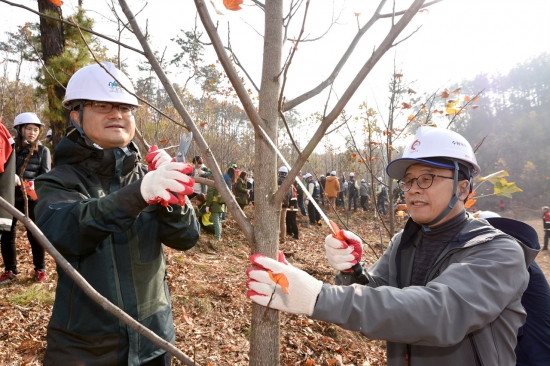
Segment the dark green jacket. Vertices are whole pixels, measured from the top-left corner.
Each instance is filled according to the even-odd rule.
[[[225,206],[223,198],[219,192],[213,187],[208,186],[207,191],[206,202],[206,206],[210,207],[210,212],[215,213],[221,213],[225,211]]]
[[[35,183],[40,202],[36,209],[37,225],[56,248],[87,281],[103,296],[164,339],[173,343],[175,339],[170,300],[166,279],[166,267],[162,244],[181,250],[192,248],[198,240],[199,228],[193,209],[189,207],[172,206],[172,213],[160,205],[148,205],[143,199],[140,192],[141,179],[148,170],[139,162],[140,157],[134,145],[130,144],[126,152],[121,149],[102,150],[86,145],[74,130],[62,139],[55,152],[56,167],[48,173],[40,176]],[[54,308],[47,332],[47,344],[44,365],[138,365],[157,357],[165,352],[121,322],[89,298],[60,267]]]
[[[236,201],[240,204],[247,205],[248,203],[248,194],[247,185],[245,180],[239,177],[236,184],[235,189],[236,197]]]

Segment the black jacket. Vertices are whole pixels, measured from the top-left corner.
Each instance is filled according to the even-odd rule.
[[[62,139],[55,151],[56,168],[35,180],[39,201],[36,209],[37,225],[56,248],[71,264],[98,292],[146,327],[168,342],[174,342],[175,337],[169,292],[166,280],[166,265],[163,249],[165,245],[184,251],[194,246],[199,237],[199,226],[192,206],[171,206],[171,212],[160,205],[148,205],[141,195],[140,186],[148,168],[139,162],[140,157],[134,144],[129,145],[128,155],[121,149],[100,150],[86,145],[78,133],[72,132]],[[161,355],[164,351],[124,324],[89,298],[64,271],[58,268],[59,277],[52,316],[48,326],[46,351],[44,365],[139,365]]]

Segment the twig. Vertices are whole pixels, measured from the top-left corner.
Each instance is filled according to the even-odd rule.
[[[22,33],[23,33],[29,45],[31,45],[43,67],[50,77],[54,80],[66,91],[66,87],[51,73],[45,64],[43,60],[35,46],[28,37],[24,29]]]
[[[76,25],[70,22],[51,16],[45,14],[32,9],[23,5],[18,4],[5,0],[0,0],[2,2],[12,6],[22,8],[40,16],[40,17],[49,19],[57,21],[67,25],[75,27]],[[102,34],[86,28],[80,28],[84,31],[95,35],[101,38],[103,38],[121,46],[138,53],[144,55],[144,52],[127,45]]]

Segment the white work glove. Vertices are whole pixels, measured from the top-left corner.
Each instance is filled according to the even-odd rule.
[[[360,262],[362,257],[362,243],[360,238],[352,232],[343,230],[339,233],[345,240],[336,239],[332,234],[325,238],[325,244],[326,256],[329,263],[334,269],[341,271],[350,271],[352,266]]]
[[[323,282],[314,278],[305,272],[290,265],[286,260],[283,253],[279,251],[279,262],[260,254],[255,254],[250,257],[250,261],[257,266],[249,268],[246,273],[249,278],[246,283],[249,290],[246,296],[257,304],[290,313],[312,315],[319,294],[322,288]]]
[[[156,170],[148,172],[144,177],[141,184],[140,190],[143,198],[150,204],[160,203],[164,206],[168,206],[168,204],[176,204],[185,205],[185,196],[193,193],[194,180],[186,174],[191,167],[188,163],[172,162],[158,167]],[[171,193],[172,192],[178,193],[178,197]]]
[[[206,213],[210,213],[210,207],[208,206],[206,206]]]
[[[14,184],[17,186],[21,186],[21,182],[20,178],[16,173],[15,175],[15,179]]]
[[[160,150],[156,145],[150,146],[150,148],[145,158],[148,164],[148,172],[156,170],[159,167],[169,163],[176,160],[170,156],[165,150]]]
[[[304,202],[305,206],[308,206],[309,202],[310,201],[306,199]]]

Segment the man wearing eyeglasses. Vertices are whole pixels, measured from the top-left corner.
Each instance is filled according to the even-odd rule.
[[[166,263],[163,251],[164,245],[180,250],[188,250],[198,241],[199,229],[193,208],[187,204],[184,196],[192,193],[194,181],[188,176],[194,170],[190,164],[174,162],[165,151],[151,149],[146,158],[149,166],[143,165],[137,147],[132,141],[135,131],[134,111],[139,105],[129,78],[111,63],[106,62],[101,65],[91,65],[78,70],[69,81],[63,105],[70,110],[72,126],[55,149],[56,168],[36,179],[36,189],[40,200],[36,210],[37,225],[56,248],[69,262],[99,293],[166,341],[174,343],[175,338],[170,299],[166,278]],[[47,331],[47,345],[43,365],[171,365],[171,356],[92,301],[60,267],[54,307]]]
[[[256,254],[250,259],[256,266],[248,270],[248,297],[258,304],[293,313],[306,314],[312,318],[337,324],[346,329],[360,331],[369,338],[387,340],[387,366],[410,366],[516,365],[514,351],[518,329],[525,321],[526,315],[520,301],[529,279],[527,268],[538,252],[494,228],[484,220],[475,219],[466,213],[464,203],[472,188],[473,179],[480,171],[470,144],[460,135],[451,131],[429,126],[421,126],[402,157],[391,162],[386,169],[389,176],[399,180],[399,187],[404,192],[411,217],[403,230],[394,236],[383,256],[366,271],[362,258],[362,243],[360,238],[348,231],[341,233],[344,239],[328,236],[325,241],[327,258],[331,266],[339,271],[335,286],[325,284],[287,263],[282,254],[278,261]],[[288,280],[288,286],[281,287],[271,279],[276,277],[266,271],[284,274]],[[354,267],[358,262],[363,268],[363,273]]]

